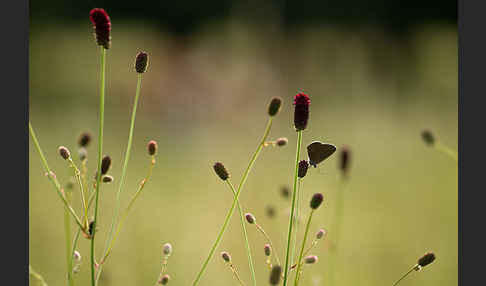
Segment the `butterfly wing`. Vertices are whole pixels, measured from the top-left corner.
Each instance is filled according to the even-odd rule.
[[[334,145],[317,141],[313,142],[307,146],[308,155],[309,159],[309,163],[315,167],[316,167],[316,165],[320,163],[329,157],[336,151],[336,147]]]

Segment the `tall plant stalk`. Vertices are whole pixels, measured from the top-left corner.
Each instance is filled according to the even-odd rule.
[[[298,136],[296,153],[295,168],[292,197],[291,210],[289,222],[289,227],[288,231],[287,244],[285,261],[284,274],[283,285],[285,286],[287,285],[289,266],[290,247],[294,222],[294,216],[296,196],[297,192],[298,178],[298,169],[300,157],[300,151],[302,143],[302,129],[296,132]]]
[[[64,208],[64,228],[65,232],[66,254],[66,258],[67,276],[67,280],[68,286],[73,286],[72,269],[71,246],[71,223],[69,210],[65,207]],[[70,202],[70,194],[69,196],[67,191],[66,194],[68,202]]]
[[[396,286],[397,285],[411,273],[415,270],[417,269],[417,265],[414,265],[414,266],[398,279],[393,285],[394,286]]]
[[[239,184],[231,206],[227,214],[223,224],[217,237],[211,248],[211,249],[201,268],[192,284],[193,286],[197,285],[202,276],[206,269],[208,264],[214,253],[228,225],[230,219],[233,213],[243,186],[259,154],[264,146],[266,140],[269,134],[272,125],[272,121],[273,117],[270,117],[263,135],[255,151],[252,156],[248,165],[241,179]]]
[[[302,244],[299,255],[297,263],[297,268],[295,276],[294,285],[295,286],[297,286],[299,282],[301,275],[302,261],[305,245],[307,238],[311,222],[314,211],[314,209],[312,209],[308,219],[306,225],[305,231],[303,239]]]
[[[343,175],[340,179],[338,189],[337,187],[336,205],[333,223],[331,230],[334,235],[331,234],[332,239],[331,242],[333,245],[330,250],[329,255],[330,260],[328,273],[329,283],[330,286],[335,285],[335,274],[338,256],[338,242],[340,241],[340,237],[342,222],[343,211],[344,205],[344,194],[346,182],[346,179]]]
[[[244,215],[244,214],[240,203],[238,199],[237,205],[239,213],[240,219],[245,240],[245,245],[247,253],[248,258],[248,262],[250,270],[253,283],[254,286],[256,286],[256,278],[253,263],[251,254],[251,250],[247,233]],[[230,188],[234,196],[235,194],[236,196],[236,191],[233,185],[230,180],[230,179],[226,180],[226,181]]]
[[[96,277],[95,246],[96,228],[98,220],[99,195],[99,191],[101,183],[101,169],[102,161],[103,139],[104,117],[105,86],[105,71],[106,53],[106,49],[102,46],[100,46],[100,59],[101,63],[100,70],[100,94],[99,117],[98,156],[97,169],[97,173],[95,195],[94,222],[93,223],[94,227],[92,231],[90,253],[91,251],[91,285],[96,286]]]

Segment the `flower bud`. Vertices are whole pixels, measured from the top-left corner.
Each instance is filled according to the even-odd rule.
[[[271,272],[269,281],[271,285],[278,285],[280,281],[282,271],[282,267],[279,265],[275,265],[274,267],[273,265]]]
[[[271,246],[269,244],[265,244],[264,247],[264,251],[266,257],[267,255],[267,257],[271,255]]]
[[[305,177],[306,174],[308,170],[309,166],[309,164],[307,160],[302,160],[299,162],[298,169],[298,177],[301,178]]]
[[[323,200],[323,195],[320,193],[315,193],[312,198],[310,203],[310,207],[313,209],[317,209],[321,204]]]
[[[167,285],[170,279],[170,276],[167,274],[166,274],[162,276],[158,282],[159,284],[163,285]]]
[[[424,267],[432,263],[435,259],[436,258],[434,253],[430,252],[427,253],[419,259],[417,263],[420,267]]]
[[[224,261],[230,263],[231,261],[231,257],[229,253],[224,251],[220,253],[222,254],[221,255]]]
[[[340,169],[342,172],[343,176],[347,176],[349,170],[350,160],[350,150],[349,148],[345,146],[346,147],[341,148],[340,159]]]
[[[273,97],[268,107],[268,114],[271,116],[275,116],[279,111],[281,107],[282,101],[283,100],[279,97]]]
[[[170,255],[171,255],[172,251],[172,245],[169,243],[165,243],[163,246],[163,254],[167,256]]]
[[[102,182],[105,183],[109,183],[113,182],[114,178],[112,176],[108,175],[104,175],[102,179]]]
[[[216,162],[213,167],[216,173],[223,181],[227,180],[230,176],[230,175],[222,163],[218,162]]]
[[[70,158],[70,154],[69,150],[65,147],[64,146],[60,146],[58,149],[60,156],[65,160],[69,159]]]
[[[304,258],[304,262],[307,264],[313,264],[317,262],[318,261],[318,257],[316,256],[308,256]]]
[[[326,233],[327,232],[323,229],[320,229],[316,234],[316,239],[321,239]]]
[[[148,55],[147,53],[142,51],[137,54],[135,64],[135,69],[137,73],[145,73],[147,69],[148,65]]]
[[[111,21],[108,15],[103,8],[95,8],[90,11],[90,19],[93,25],[95,31],[95,35],[98,45],[102,46],[106,49],[109,49],[111,44],[111,39],[110,35],[111,27]]]
[[[288,141],[288,139],[283,137],[282,138],[278,138],[276,141],[276,145],[280,147],[287,145]]]
[[[245,217],[248,223],[253,224],[255,223],[256,219],[251,213],[247,213],[246,215],[245,213]]]
[[[101,170],[101,174],[104,175],[109,171],[111,164],[111,157],[107,155],[105,155],[102,159]]]
[[[76,249],[73,254],[73,257],[75,261],[80,262],[81,260],[81,256],[80,254]]]
[[[91,134],[87,132],[83,132],[80,136],[78,140],[78,143],[79,147],[87,147],[91,141]]]
[[[308,95],[302,92],[297,94],[294,98],[294,104],[295,108],[294,113],[294,125],[296,130],[299,131],[306,129],[309,117],[309,111],[310,99]]]
[[[149,142],[147,146],[148,152],[148,154],[151,156],[155,155],[157,152],[158,146],[156,141],[152,140],[150,141]]]
[[[87,158],[88,154],[88,152],[86,148],[84,147],[80,147],[78,150],[78,155],[80,160],[83,161]]]
[[[432,132],[431,131],[426,129],[427,130],[423,130],[421,134],[423,140],[426,144],[427,145],[431,146],[434,145],[435,141],[435,138]]]

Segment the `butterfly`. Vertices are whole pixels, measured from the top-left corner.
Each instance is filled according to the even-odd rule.
[[[309,159],[309,164],[315,167],[320,163],[329,157],[336,151],[336,147],[332,144],[324,143],[317,141],[313,142],[307,146],[307,150]]]

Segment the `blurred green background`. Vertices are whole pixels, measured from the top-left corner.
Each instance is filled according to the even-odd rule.
[[[308,91],[312,99],[309,127],[304,133],[304,146],[315,140],[350,146],[352,153],[350,181],[345,193],[344,215],[336,277],[339,285],[389,285],[430,249],[439,257],[434,264],[404,281],[403,285],[456,285],[458,276],[457,217],[457,164],[445,155],[423,144],[419,135],[423,128],[430,128],[442,142],[457,150],[457,29],[450,5],[444,5],[444,15],[399,9],[401,0],[385,6],[389,16],[372,17],[365,9],[361,18],[313,17],[304,25],[294,25],[293,15],[304,17],[313,8],[292,2],[282,11],[271,5],[265,10],[256,10],[232,4],[230,10],[209,1],[222,11],[190,5],[173,8],[173,16],[161,5],[137,7],[133,16],[125,2],[89,3],[88,7],[63,10],[66,5],[55,2],[31,1],[30,54],[30,118],[52,169],[63,184],[70,179],[71,171],[57,153],[58,146],[64,145],[77,155],[77,139],[81,131],[91,131],[95,139],[89,150],[89,176],[94,175],[98,110],[99,54],[87,15],[92,7],[103,6],[113,19],[112,47],[108,52],[107,61],[104,153],[112,156],[114,184],[102,186],[97,252],[101,253],[110,223],[127,137],[136,80],[133,64],[136,53],[141,49],[150,53],[150,65],[143,79],[132,153],[122,205],[126,205],[150,165],[145,144],[152,139],[158,140],[159,148],[154,174],[134,208],[105,267],[101,285],[154,285],[160,270],[162,243],[171,242],[175,250],[169,261],[170,285],[190,285],[217,234],[232,200],[231,192],[215,175],[211,167],[215,161],[223,161],[237,184],[262,133],[267,119],[266,108],[271,96],[282,96],[285,105],[275,119],[270,138],[288,137],[289,145],[282,148],[266,148],[258,160],[241,195],[244,210],[253,213],[272,238],[282,259],[287,233],[289,201],[279,195],[281,186],[292,184],[296,134],[293,128],[292,98],[299,88]],[[29,244],[30,264],[45,277],[49,285],[64,285],[66,272],[62,204],[44,174],[34,146],[30,143]],[[317,169],[311,169],[303,183],[304,207],[314,192],[324,192],[325,201],[314,217],[311,234],[323,227],[330,233],[339,178],[338,156],[334,155]],[[238,285],[218,254],[224,250],[230,252],[243,280],[251,284],[239,219],[235,215],[200,285]],[[305,267],[303,285],[326,285],[328,244],[325,240],[312,252],[319,256],[319,263]],[[268,277],[263,250],[264,239],[254,228],[248,227],[259,285],[266,285]],[[82,258],[81,272],[75,276],[77,285],[89,285],[89,241],[81,237],[79,247]],[[192,25],[178,24],[174,15],[184,15]],[[81,213],[79,193],[75,188],[74,207]],[[276,216],[270,219],[265,213],[268,206],[276,208]],[[335,7],[325,14],[339,15]],[[372,1],[377,8],[381,1]]]

